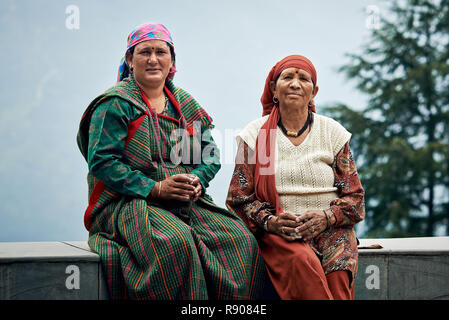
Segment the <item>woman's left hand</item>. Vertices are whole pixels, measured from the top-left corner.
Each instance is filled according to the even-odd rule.
[[[202,186],[200,182],[200,180],[196,175],[192,174],[187,174],[188,176],[192,178],[191,182],[189,183],[195,187],[194,194],[192,201],[195,202],[198,200],[202,193]]]
[[[301,236],[304,241],[308,241],[314,238],[326,229],[328,224],[326,216],[323,210],[307,210],[306,212],[300,215],[298,220],[300,224],[295,230],[298,236]]]

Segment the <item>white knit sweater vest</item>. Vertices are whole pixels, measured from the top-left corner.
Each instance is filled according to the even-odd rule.
[[[275,170],[275,180],[281,207],[286,213],[301,214],[310,209],[319,209],[323,210],[329,208],[331,201],[338,197],[334,185],[334,176],[332,165],[335,157],[352,135],[346,129],[333,119],[314,113],[314,120],[311,128],[305,140],[298,146],[294,146],[278,127],[276,141]],[[237,137],[237,142],[244,140],[250,148],[254,150],[257,136],[261,126],[266,122],[268,115],[249,123]]]

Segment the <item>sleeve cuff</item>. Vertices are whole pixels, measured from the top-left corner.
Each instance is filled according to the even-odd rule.
[[[157,182],[155,180],[149,179],[148,185],[146,186],[144,190],[145,190],[144,194],[142,195],[146,198],[150,197],[150,195]]]

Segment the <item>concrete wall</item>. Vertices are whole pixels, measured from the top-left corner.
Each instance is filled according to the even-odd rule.
[[[103,279],[98,255],[92,252],[85,242],[21,242],[11,243],[0,243],[0,299],[30,300],[34,299],[51,300],[56,299],[60,300],[69,299],[98,300],[107,299],[107,291]],[[359,269],[356,281],[356,299],[370,300],[409,299],[449,299],[449,237],[435,237],[433,238],[371,239],[361,239],[359,254]],[[377,249],[362,249],[374,245],[382,247]]]
[[[361,239],[361,247],[377,244],[381,245],[383,249],[359,249],[359,266],[358,277],[356,281],[356,299],[370,300],[374,299],[387,300],[409,300],[424,299],[428,300],[449,299],[449,237],[434,237],[430,238],[373,239]]]
[[[107,291],[102,276],[99,256],[91,251],[85,242],[21,242],[11,243],[0,243],[0,299],[29,300],[37,299],[42,300],[98,300],[107,298]]]

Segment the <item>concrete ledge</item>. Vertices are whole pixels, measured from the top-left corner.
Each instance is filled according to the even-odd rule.
[[[102,276],[99,256],[91,251],[86,242],[5,242],[0,244],[0,299],[29,300],[92,300],[107,299],[107,291]]]
[[[67,261],[65,262],[78,261],[80,260],[85,261],[99,262],[99,256],[95,253],[91,251],[86,242],[4,242],[0,244],[0,264],[15,262],[35,262],[39,261],[54,262]]]
[[[378,244],[383,248],[377,249],[359,249],[359,270],[355,285],[356,299],[373,300],[414,300],[421,299],[426,300],[449,299],[449,237],[424,237],[418,238],[370,239],[361,239],[360,247],[366,247]]]
[[[0,299],[31,300],[35,299],[46,300],[100,300],[108,298],[105,284],[102,274],[99,256],[90,249],[85,241],[77,242],[0,242]],[[430,238],[368,239],[360,239],[358,276],[355,283],[356,299],[370,300],[439,299],[449,299],[449,237],[434,237]],[[376,246],[382,247],[377,249],[361,249]]]

